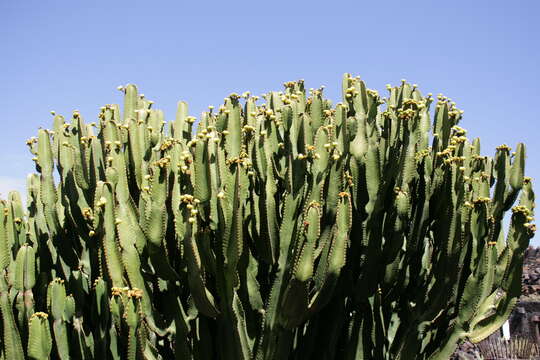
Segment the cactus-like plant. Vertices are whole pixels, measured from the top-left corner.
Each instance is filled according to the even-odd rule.
[[[284,92],[269,92],[261,105],[257,96],[230,94],[218,111],[204,112],[194,133],[195,118],[188,115],[187,105],[180,101],[175,120],[166,124],[163,114],[132,85],[119,88],[125,94],[122,114],[118,105],[102,106],[98,123],[86,124],[77,110],[69,122],[55,113],[53,130],[42,129],[28,141],[38,172],[28,176],[28,207],[26,215],[17,193],[1,201],[0,222],[0,309],[2,314],[1,358],[118,359],[447,359],[462,338],[478,343],[505,322],[520,293],[522,256],[533,234],[534,195],[530,178],[524,177],[525,147],[520,143],[513,154],[507,145],[498,147],[494,159],[480,155],[480,140],[470,141],[458,123],[463,113],[447,98],[439,95],[431,122],[432,95],[422,96],[417,87],[404,81],[384,98],[366,87],[363,81],[346,74],[343,79],[343,101],[333,106],[320,89],[306,93],[303,81],[286,83]],[[512,220],[506,236],[502,226],[505,212],[512,209]]]

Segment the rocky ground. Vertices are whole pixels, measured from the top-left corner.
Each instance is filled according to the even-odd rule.
[[[525,255],[523,271],[523,277],[522,298],[519,300],[531,301],[529,300],[534,300],[538,301],[540,298],[540,248],[529,247],[526,251]]]

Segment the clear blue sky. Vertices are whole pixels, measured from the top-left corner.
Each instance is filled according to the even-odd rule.
[[[121,94],[115,90],[119,84],[134,83],[172,119],[178,99],[189,102],[192,115],[196,116],[209,105],[220,105],[227,94],[249,90],[255,94],[281,89],[282,82],[304,78],[308,87],[326,86],[326,94],[338,102],[341,74],[350,72],[366,80],[368,87],[382,91],[387,83],[397,84],[402,77],[419,85],[423,92],[442,93],[452,98],[465,113],[461,125],[469,130],[469,136],[482,138],[483,154],[493,155],[495,146],[505,143],[513,147],[520,141],[526,143],[528,152],[527,174],[540,182],[540,112],[540,0],[494,1],[264,1],[96,1],[86,2],[43,0],[1,0],[0,5],[0,104],[3,129],[0,133],[1,152],[0,187],[3,197],[8,188],[23,188],[26,174],[33,171],[33,163],[24,143],[25,139],[35,135],[38,127],[51,127],[50,109],[70,116],[72,109],[79,109],[87,121],[95,120],[100,105],[121,102]]]

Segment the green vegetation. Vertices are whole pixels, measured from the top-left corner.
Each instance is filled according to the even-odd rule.
[[[130,85],[120,89],[126,94],[122,114],[118,105],[101,107],[98,124],[86,124],[77,110],[69,122],[56,114],[53,130],[40,129],[37,137],[27,141],[39,172],[28,176],[28,212],[24,211],[19,195],[14,192],[1,202],[0,221],[0,307],[2,318],[1,357],[5,359],[44,358],[75,359],[447,359],[462,338],[478,342],[496,330],[507,318],[520,293],[523,253],[534,233],[533,217],[534,196],[530,179],[524,176],[525,147],[520,143],[513,154],[507,146],[498,146],[494,159],[480,155],[480,141],[467,139],[465,130],[457,126],[462,114],[448,98],[438,96],[432,123],[429,110],[435,100],[404,81],[399,87],[388,87],[389,95],[384,99],[358,79],[346,74],[343,79],[343,102],[332,106],[319,88],[306,95],[303,81],[285,83],[285,91],[268,93],[262,105],[255,96],[231,94],[217,111],[204,112],[193,135],[194,117],[188,116],[187,104],[179,102],[175,121],[165,123],[164,115]],[[512,208],[512,219],[506,237],[502,228],[504,213]]]

